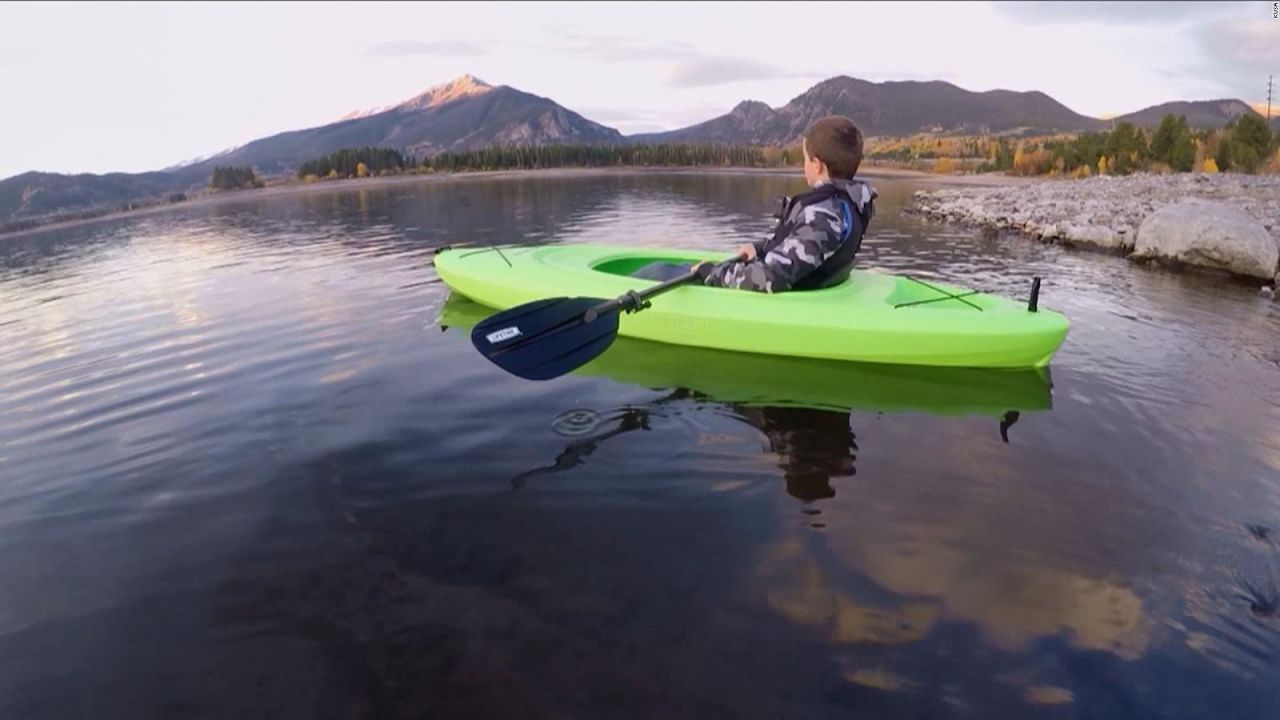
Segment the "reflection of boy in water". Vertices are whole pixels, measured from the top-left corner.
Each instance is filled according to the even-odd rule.
[[[857,448],[848,413],[805,408],[765,407],[761,408],[739,408],[740,412],[748,423],[762,431],[769,439],[772,451],[780,456],[779,466],[784,470],[787,492],[797,499],[807,502],[833,497],[836,493],[830,483],[831,477],[847,477],[855,474],[854,459]]]
[[[787,493],[806,503],[833,497],[835,492],[830,483],[831,478],[855,475],[854,461],[857,448],[848,412],[786,407],[735,407],[739,416],[748,424],[764,433],[769,438],[771,450],[780,456],[779,466],[784,470]],[[513,479],[513,487],[520,488],[532,476],[562,471],[579,465],[607,439],[633,431],[650,429],[650,409],[641,407],[624,409],[617,418],[619,424],[613,429],[571,442],[556,459],[554,464],[525,472]],[[653,403],[658,406],[670,401],[696,397],[696,393],[680,389]]]

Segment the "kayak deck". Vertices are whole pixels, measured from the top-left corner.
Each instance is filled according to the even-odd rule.
[[[666,343],[750,353],[895,364],[978,367],[1038,367],[1046,364],[1065,338],[1069,323],[1063,315],[1044,309],[1031,313],[1022,302],[942,284],[856,269],[844,283],[825,289],[772,294],[693,285],[679,287],[653,299],[651,308],[621,317],[619,335]],[[582,245],[450,249],[436,255],[436,272],[454,291],[486,306],[502,309],[545,298],[568,295],[608,299],[657,283],[628,275],[649,262],[685,263],[723,260],[723,253],[664,249]]]

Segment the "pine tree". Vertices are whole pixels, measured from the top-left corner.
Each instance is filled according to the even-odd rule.
[[[216,166],[211,174],[210,187],[216,190],[249,189],[264,187],[262,181],[258,179],[251,167]]]
[[[1176,172],[1189,172],[1194,168],[1196,151],[1194,140],[1184,126],[1176,138],[1170,150],[1168,163]]]
[[[1234,149],[1231,141],[1229,137],[1224,137],[1220,140],[1215,157],[1215,163],[1220,171],[1226,172],[1234,169]]]
[[[1178,118],[1170,114],[1166,114],[1152,138],[1150,146],[1150,151],[1154,159],[1171,165],[1170,159],[1173,146],[1178,137]]]
[[[1109,157],[1108,168],[1112,174],[1125,175],[1132,171],[1136,164],[1135,159],[1142,150],[1137,131],[1131,123],[1122,122],[1117,124],[1115,128],[1108,136],[1105,147],[1105,154]]]
[[[1271,154],[1273,138],[1263,119],[1255,114],[1247,113],[1239,117],[1234,128],[1231,132],[1231,139],[1235,156],[1236,165],[1242,170],[1249,173],[1256,172],[1260,163]]]

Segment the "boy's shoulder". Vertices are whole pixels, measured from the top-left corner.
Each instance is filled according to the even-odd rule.
[[[873,201],[879,194],[868,181],[855,177],[848,180],[837,180],[832,183],[839,187],[860,209]]]
[[[843,209],[843,204],[851,200],[853,206],[851,209],[860,214],[865,214],[871,204],[878,195],[877,191],[866,182],[855,178],[851,180],[829,181],[795,198],[799,201],[794,210],[797,219],[807,224],[828,218],[840,219]]]

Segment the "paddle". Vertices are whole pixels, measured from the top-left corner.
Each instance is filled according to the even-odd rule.
[[[510,373],[529,380],[545,380],[561,376],[583,365],[606,350],[617,336],[620,312],[637,312],[650,306],[649,299],[670,290],[698,279],[698,273],[691,271],[639,291],[631,290],[613,300],[584,297],[560,297],[535,301],[494,314],[473,327],[471,337],[473,345],[489,360]],[[740,254],[734,260],[744,259]]]

